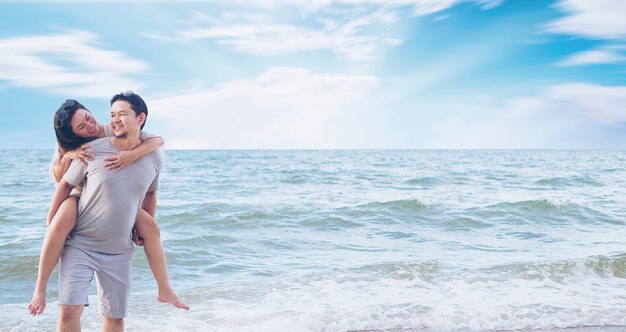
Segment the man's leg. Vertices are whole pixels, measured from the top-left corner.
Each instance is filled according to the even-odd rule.
[[[93,265],[90,258],[84,251],[71,247],[65,247],[61,255],[61,263],[59,269],[59,317],[57,327],[58,332],[73,331],[81,331],[81,326],[80,321],[85,305],[88,305],[88,300],[89,286],[93,276]]]
[[[123,332],[124,330],[124,319],[122,318],[116,318],[103,316],[103,321],[102,332]]]
[[[59,315],[56,332],[77,332],[81,331],[81,317],[84,309],[84,305],[59,305]]]
[[[99,306],[99,311],[103,318],[103,331],[122,331],[124,327],[124,322],[123,318],[127,316],[132,276],[132,264],[133,252],[119,254],[105,254],[97,253],[93,255],[97,258],[99,267],[95,274],[98,288]]]

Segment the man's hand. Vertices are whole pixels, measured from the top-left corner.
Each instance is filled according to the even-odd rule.
[[[143,239],[139,234],[136,227],[133,227],[131,237],[132,241],[138,246],[143,246]]]

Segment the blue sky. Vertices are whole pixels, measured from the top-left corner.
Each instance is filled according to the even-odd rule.
[[[53,113],[66,98],[76,98],[88,107],[100,121],[108,121],[109,98],[119,91],[134,90],[145,98],[151,112],[145,129],[163,136],[169,149],[423,148],[626,148],[626,0],[561,0],[553,1],[493,0],[403,0],[149,1],[65,1],[0,1],[0,148],[53,148]]]

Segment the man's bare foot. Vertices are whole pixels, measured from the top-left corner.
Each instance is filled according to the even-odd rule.
[[[157,299],[159,302],[172,304],[173,305],[178,308],[188,310],[191,308],[186,304],[181,301],[174,292],[170,289],[171,290],[161,293],[160,291]]]
[[[47,291],[43,290],[36,289],[34,293],[28,308],[29,313],[34,316],[42,314],[44,312],[46,305],[46,292]]]

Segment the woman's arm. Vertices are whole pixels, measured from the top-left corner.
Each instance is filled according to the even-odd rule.
[[[59,156],[52,166],[52,172],[53,178],[55,182],[56,183],[60,182],[63,176],[67,171],[71,163],[71,159],[67,158],[66,158],[65,154],[61,154],[59,151]]]
[[[118,171],[124,167],[131,164],[140,158],[149,154],[161,147],[164,143],[164,141],[161,137],[155,136],[151,136],[153,137],[148,137],[138,146],[134,149],[130,151],[121,151],[114,155],[105,159],[109,163],[105,164],[106,169],[111,169],[115,171]]]
[[[91,153],[85,150],[92,147],[86,144],[80,147],[76,150],[72,151],[66,151],[59,147],[58,151],[59,159],[53,164],[52,169],[52,173],[54,177],[55,182],[58,183],[60,182],[63,176],[68,170],[72,160],[78,160],[82,162],[86,165],[88,160],[89,161],[93,160],[94,155]]]

